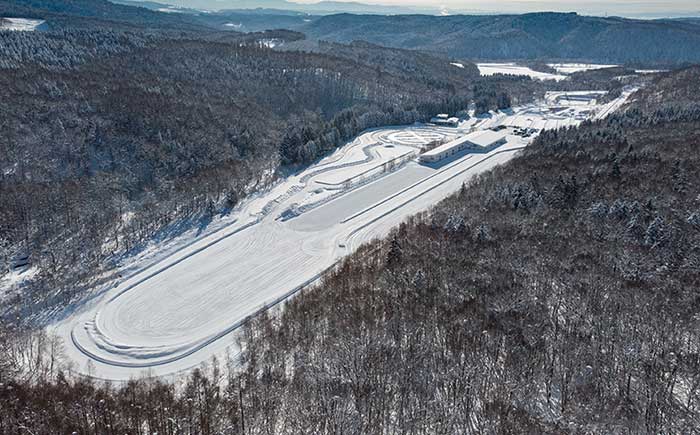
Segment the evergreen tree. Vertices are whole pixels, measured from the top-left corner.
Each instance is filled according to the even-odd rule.
[[[402,248],[397,236],[395,235],[391,240],[388,251],[387,256],[387,266],[391,268],[397,266],[401,262],[402,258]]]

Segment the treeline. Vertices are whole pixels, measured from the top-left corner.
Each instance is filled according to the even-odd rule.
[[[426,120],[438,112],[455,112],[466,107],[473,96],[470,76],[452,76],[448,82],[407,77],[379,59],[356,61],[327,54],[273,51],[251,40],[251,35],[73,30],[43,33],[1,32],[0,127],[0,264],[4,273],[17,255],[29,255],[38,272],[26,288],[10,288],[5,313],[21,310],[23,319],[31,319],[34,313],[60,305],[99,281],[92,279],[100,275],[107,280],[118,261],[139,251],[147,240],[167,238],[189,228],[203,227],[218,214],[230,212],[243,197],[274,182],[281,164],[296,167],[310,163],[367,128]],[[457,69],[443,61],[426,64],[434,68]],[[387,59],[407,59],[411,53],[401,52],[396,58],[385,53]]]
[[[51,340],[42,340],[44,352],[31,351],[34,374],[12,372],[5,356],[0,391],[0,410],[5,434],[22,430],[34,433],[202,433],[260,434],[283,433],[466,433],[573,433],[700,433],[700,361],[697,288],[700,281],[700,214],[697,203],[700,127],[699,106],[666,101],[649,111],[649,97],[666,93],[663,80],[628,112],[578,128],[546,133],[511,163],[484,174],[427,213],[409,219],[384,240],[367,244],[336,268],[319,286],[306,290],[286,304],[281,312],[260,314],[242,331],[241,371],[232,370],[229,359],[209,362],[178,385],[140,379],[118,387],[69,377],[62,371],[50,370]],[[36,337],[30,345],[13,346],[16,340],[2,340],[5,349],[38,349]],[[700,69],[682,72],[700,79]],[[23,334],[4,331],[1,337]],[[696,79],[683,86],[698,87]]]

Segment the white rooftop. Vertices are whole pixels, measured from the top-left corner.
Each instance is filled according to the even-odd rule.
[[[467,140],[476,145],[484,147],[487,147],[504,138],[507,135],[503,132],[499,132],[491,130],[483,130],[481,131],[476,131],[471,133],[466,136]]]
[[[442,117],[436,117],[431,119],[431,122],[436,123],[445,123],[443,122],[457,123],[459,122],[459,118],[455,117],[446,118]]]
[[[488,147],[506,136],[504,132],[497,132],[490,130],[482,130],[473,132],[447,143],[437,147],[423,154],[423,156],[428,157],[438,155],[445,151],[468,142],[481,147]]]

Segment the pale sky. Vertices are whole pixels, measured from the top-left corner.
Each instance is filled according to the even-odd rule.
[[[478,0],[356,0],[360,3],[408,6],[424,6],[436,8],[443,7],[452,12],[478,12],[491,13],[495,12],[506,13],[515,13],[539,11],[569,11],[592,15],[605,15],[640,16],[644,15],[663,16],[676,16],[689,15],[700,16],[700,0],[672,0],[668,1],[650,0],[615,0],[611,1],[599,0],[494,0],[487,1]],[[292,0],[301,3],[316,3],[316,0]]]

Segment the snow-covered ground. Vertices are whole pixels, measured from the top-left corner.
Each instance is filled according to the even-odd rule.
[[[161,8],[157,9],[158,12],[169,13],[184,13],[185,11],[175,7],[169,7],[165,8]]]
[[[478,63],[477,66],[482,76],[487,76],[497,74],[508,74],[513,75],[528,76],[534,79],[545,80],[555,80],[559,81],[567,78],[567,76],[562,74],[554,74],[536,71],[535,71],[528,67],[515,64],[516,63]]]
[[[593,105],[597,104],[597,100],[608,93],[605,91],[551,91],[546,93],[545,97],[546,103],[553,106],[560,105],[568,105],[572,106],[577,105]]]
[[[576,124],[612,107],[595,104],[563,106],[559,100],[555,106],[545,102],[483,116],[454,129],[419,125],[376,129],[366,132],[331,155],[300,173],[289,177],[268,191],[249,199],[223,223],[214,223],[218,231],[183,244],[181,248],[139,270],[134,264],[124,269],[134,273],[97,291],[94,296],[51,327],[63,339],[67,358],[73,362],[76,371],[107,379],[122,380],[143,374],[166,376],[195,366],[230,349],[234,356],[237,351],[234,340],[237,330],[250,316],[289,297],[299,289],[315,281],[339,260],[373,238],[383,236],[408,216],[426,209],[457,190],[472,176],[506,162],[533,139],[510,134],[506,144],[488,153],[464,153],[433,165],[419,164],[413,156],[420,146],[436,140],[448,140],[475,130],[506,126],[509,133],[516,133],[515,128],[556,128]],[[394,170],[377,170],[398,159],[404,159]]]
[[[602,69],[613,68],[619,65],[594,64],[576,63],[553,63],[547,65],[555,69],[558,73],[563,74],[572,74],[576,72],[587,71]]]
[[[45,23],[45,21],[36,19],[16,18],[4,18],[0,17],[0,30],[25,31],[34,31],[43,24]]]
[[[577,72],[611,68],[617,67],[619,65],[597,64],[573,63],[551,63],[546,65],[556,70],[557,74],[536,71],[526,66],[520,65],[516,63],[478,63],[477,65],[480,71],[481,75],[487,76],[499,73],[504,74],[528,76],[534,79],[545,80],[564,80],[570,75]]]
[[[275,48],[275,47],[283,45],[283,41],[280,39],[274,38],[270,38],[272,39],[263,39],[259,40],[259,43],[263,46],[269,48]]]
[[[38,267],[32,267],[28,268],[22,268],[8,272],[4,275],[0,276],[0,301],[5,300],[9,292],[22,286],[31,281],[36,276],[39,271]]]
[[[640,74],[656,74],[668,72],[670,70],[662,69],[639,69],[635,70],[635,73]]]

